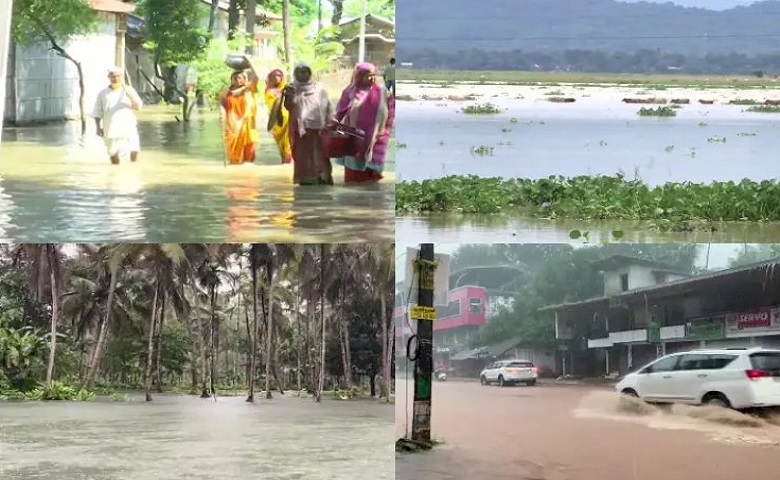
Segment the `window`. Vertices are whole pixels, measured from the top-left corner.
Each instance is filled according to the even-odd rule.
[[[534,364],[531,362],[511,362],[506,366],[508,367],[523,368],[533,368]]]
[[[621,290],[624,291],[628,291],[629,289],[629,278],[628,274],[622,274],[620,275],[621,285]]]
[[[650,365],[641,371],[641,373],[650,373],[669,372],[674,370],[681,356],[676,355],[669,357],[665,357]]]
[[[706,365],[709,356],[700,354],[690,354],[688,355],[682,355],[676,367],[676,370],[701,370],[707,368]]]
[[[480,298],[470,298],[469,301],[469,307],[470,313],[477,314],[481,313],[482,311],[482,302]]]
[[[725,367],[734,361],[738,357],[735,355],[709,355],[706,364],[705,369],[721,369]]]
[[[460,315],[460,300],[450,301],[447,305],[438,306],[436,307],[437,313],[437,318],[440,319]]]
[[[767,352],[760,353],[757,353],[750,355],[751,364],[755,369],[767,371],[775,371],[780,370],[780,354]]]

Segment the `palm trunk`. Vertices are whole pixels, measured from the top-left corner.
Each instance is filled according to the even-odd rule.
[[[292,31],[290,15],[290,0],[282,0],[282,13],[284,56],[285,62],[292,67],[293,60],[292,55],[293,51],[292,46]]]
[[[302,344],[300,318],[300,289],[296,293],[296,308],[295,313],[297,334],[296,335],[296,380],[298,395],[302,390],[302,379],[301,350]]]
[[[388,322],[385,316],[387,310],[386,305],[387,301],[384,292],[380,293],[381,316],[382,326],[381,331],[382,353],[382,363],[381,367],[382,375],[382,381],[380,387],[380,398],[386,398],[388,403],[390,401],[391,381],[390,363],[391,359],[389,357],[390,346],[388,342]]]
[[[341,311],[339,315],[340,317],[341,343],[344,373],[347,389],[351,391],[353,387],[353,383],[350,346],[349,327],[347,320],[344,317],[345,308],[344,307],[344,287],[346,280],[342,278],[340,289]]]
[[[246,402],[254,402],[254,394],[256,371],[257,343],[258,330],[257,291],[257,273],[254,265],[252,268],[252,282],[253,300],[252,304],[253,310],[252,334],[250,335],[251,347],[251,351],[249,375],[249,393]]]
[[[145,396],[147,402],[152,401],[151,390],[151,373],[154,348],[155,327],[156,320],[158,297],[160,288],[159,284],[159,280],[155,280],[155,291],[153,299],[152,309],[150,318],[149,335],[147,350],[147,359],[144,376]]]
[[[323,243],[320,246],[321,259],[320,268],[320,315],[321,319],[320,346],[320,361],[319,376],[317,388],[316,401],[321,403],[324,386],[325,368],[326,344],[326,324],[324,310],[324,286],[325,280],[324,275],[325,253],[325,247]]]
[[[273,305],[273,289],[274,283],[273,274],[269,272],[268,316],[268,321],[266,331],[266,354],[265,377],[265,383],[266,399],[272,399],[272,393],[270,388],[271,362],[273,352],[274,338]]]
[[[111,276],[107,301],[105,317],[101,325],[96,344],[91,356],[88,372],[84,384],[85,388],[89,388],[94,380],[99,365],[102,358],[102,353],[107,337],[108,327],[110,322],[118,274],[118,269],[111,271]]]
[[[211,321],[210,360],[210,384],[211,394],[216,401],[216,357],[218,348],[217,344],[218,328],[216,316],[216,286],[212,285],[210,288],[210,305]]]
[[[45,383],[47,392],[51,389],[55,362],[57,335],[57,328],[59,313],[59,301],[58,288],[56,274],[56,266],[57,259],[54,249],[57,248],[53,245],[47,245],[44,247],[47,251],[50,280],[51,295],[52,299],[51,304],[52,309],[51,314],[51,335],[50,346],[46,376]]]
[[[162,333],[165,319],[166,301],[166,293],[164,289],[161,293],[161,308],[159,325],[156,337],[156,358],[155,362],[156,370],[156,385],[158,393],[162,393],[162,369],[161,364],[162,340]]]

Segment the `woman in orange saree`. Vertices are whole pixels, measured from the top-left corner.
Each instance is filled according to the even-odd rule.
[[[268,130],[272,135],[278,147],[283,164],[288,164],[292,162],[292,150],[288,133],[289,117],[289,113],[283,105],[282,93],[287,85],[284,73],[281,69],[275,69],[269,73],[266,80],[265,101],[268,108],[269,114]]]
[[[241,71],[236,71],[231,76],[231,87],[222,93],[220,104],[220,118],[223,130],[223,136],[227,161],[232,165],[240,164],[248,162],[254,162],[256,154],[255,145],[259,138],[259,133],[256,128],[257,103],[256,98],[257,89],[255,82],[249,82],[245,73]]]

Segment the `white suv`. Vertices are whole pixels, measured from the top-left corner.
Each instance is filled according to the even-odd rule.
[[[780,406],[780,350],[756,348],[732,348],[712,350],[698,350],[667,355],[622,378],[615,388],[619,393],[635,396],[650,403],[674,403],[703,404],[740,409]]]
[[[537,369],[532,362],[525,360],[501,360],[493,363],[481,371],[480,376],[480,381],[482,385],[488,385],[492,383],[496,383],[500,386],[522,383],[531,386],[535,385],[537,380]]]

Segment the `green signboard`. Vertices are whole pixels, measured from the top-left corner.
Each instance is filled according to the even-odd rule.
[[[661,329],[660,325],[656,322],[651,320],[648,324],[647,329],[647,336],[648,342],[657,343],[661,342]]]
[[[709,320],[697,321],[686,323],[686,338],[693,340],[722,340],[725,336],[723,321]]]

